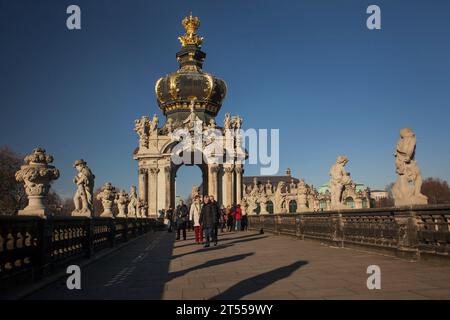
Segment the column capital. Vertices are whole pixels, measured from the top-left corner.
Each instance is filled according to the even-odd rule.
[[[139,174],[146,174],[148,171],[148,169],[146,168],[139,168],[138,170]]]
[[[150,168],[149,171],[149,173],[153,176],[157,175],[159,173],[160,169],[158,168]]]

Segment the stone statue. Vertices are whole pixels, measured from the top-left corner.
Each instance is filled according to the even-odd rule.
[[[43,216],[49,213],[45,205],[44,201],[48,194],[50,187],[50,182],[59,178],[59,170],[49,164],[53,162],[53,156],[46,154],[45,149],[41,148],[34,149],[32,154],[26,156],[24,160],[25,164],[21,166],[20,170],[16,172],[15,177],[18,182],[23,182],[24,184],[26,194],[28,198],[28,205],[23,210],[19,210],[18,215],[32,215]]]
[[[191,195],[192,199],[195,199],[196,196],[200,196],[200,187],[196,186],[193,186],[192,188]]]
[[[266,191],[268,195],[269,193],[269,195],[273,193],[273,188],[272,184],[270,180],[268,180],[266,186]]]
[[[147,216],[148,205],[146,201],[142,200],[140,200],[139,203],[139,217],[143,218]]]
[[[93,204],[94,182],[95,177],[92,173],[86,162],[81,159],[76,161],[73,166],[78,172],[73,181],[77,187],[73,200],[74,202],[75,209],[72,213],[72,216],[92,216],[94,212]]]
[[[131,186],[129,198],[128,196],[129,203],[128,206],[128,217],[137,217],[138,203],[138,198],[136,188],[136,186]]]
[[[282,192],[285,187],[285,183],[286,182],[280,181],[277,186],[274,199],[275,201],[274,206],[275,204],[275,209],[274,213],[285,213],[287,212],[286,205],[286,192]]]
[[[209,122],[208,129],[216,129],[217,125],[216,126],[216,122],[214,118],[211,118]]]
[[[308,199],[308,190],[306,185],[304,179],[301,179],[298,185],[297,192],[298,211],[306,211],[307,207]]]
[[[139,147],[142,148],[148,148],[149,142],[150,122],[148,116],[144,116],[140,118],[142,119],[135,120],[135,126],[134,131],[138,134],[139,138]]]
[[[100,193],[98,194],[97,195],[97,199],[102,201],[103,211],[100,216],[103,217],[113,217],[113,214],[112,210],[115,198],[116,198],[116,191],[115,189],[110,182],[107,182],[102,188]]]
[[[331,179],[329,184],[331,192],[331,210],[341,209],[345,209],[346,207],[343,202],[342,196],[345,186],[346,186],[352,183],[350,176],[346,171],[344,167],[348,162],[348,158],[345,156],[338,156],[335,163],[330,170],[330,175]]]
[[[173,132],[174,128],[173,118],[172,120],[172,118],[168,118],[166,124],[167,133],[169,134]]]
[[[122,190],[116,194],[116,198],[114,201],[116,204],[118,208],[118,213],[117,217],[127,217],[127,209],[129,201],[128,194],[123,190]]]
[[[225,114],[224,125],[224,129],[226,130],[230,129],[231,123],[230,114],[228,113]]]
[[[424,195],[421,192],[422,179],[420,170],[415,160],[416,137],[413,131],[409,128],[403,128],[400,132],[400,138],[397,144],[395,156],[396,158],[395,165],[396,167],[397,179],[392,189],[393,194],[396,206],[415,205],[428,203],[428,198]]]
[[[157,131],[159,122],[159,119],[157,115],[158,114],[154,114],[153,118],[150,124],[150,128],[149,131],[150,135],[153,135],[158,132]]]

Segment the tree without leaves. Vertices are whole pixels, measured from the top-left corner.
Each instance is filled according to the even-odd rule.
[[[424,180],[421,188],[421,192],[428,197],[428,204],[443,204],[450,203],[450,188],[447,181],[437,178],[430,177]]]
[[[19,210],[24,208],[27,204],[27,199],[23,184],[16,181],[15,174],[23,163],[22,157],[15,153],[8,147],[5,146],[0,149],[0,214],[5,215],[15,215]]]

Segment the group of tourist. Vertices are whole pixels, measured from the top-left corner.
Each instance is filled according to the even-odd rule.
[[[204,244],[204,247],[209,247],[212,241],[215,247],[218,243],[218,238],[219,228],[222,233],[226,230],[229,232],[234,231],[240,231],[247,230],[247,215],[243,214],[239,204],[227,207],[221,206],[220,208],[213,195],[205,195],[202,200],[198,194],[193,199],[189,209],[182,199],[174,211],[172,208],[167,209],[165,218],[168,220],[168,231],[171,232],[176,228],[177,236],[177,240],[181,240],[181,235],[185,241],[187,229],[193,228],[195,236],[195,242],[198,244]]]

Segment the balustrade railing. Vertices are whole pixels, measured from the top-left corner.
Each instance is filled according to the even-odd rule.
[[[262,229],[268,232],[293,236],[303,239],[313,239],[339,246],[352,246],[363,247],[407,257],[414,259],[435,257],[444,258],[450,258],[450,205],[430,205],[404,208],[357,209],[351,210],[328,211],[316,213],[278,214],[254,215],[248,217],[249,229],[258,230]]]
[[[143,218],[106,218],[96,217],[92,218],[80,217],[50,217],[44,218],[29,216],[0,216],[0,289],[16,283],[24,282],[40,278],[50,273],[57,267],[78,258],[89,258],[105,248],[109,248],[152,230],[163,228],[163,224],[153,219]]]

